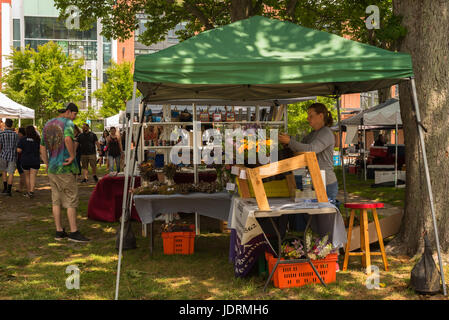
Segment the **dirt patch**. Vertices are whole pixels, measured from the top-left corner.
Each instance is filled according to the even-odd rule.
[[[12,197],[6,196],[0,196],[0,216],[0,223],[2,224],[17,223],[25,221],[32,218],[32,212],[33,208],[44,207],[48,207],[49,217],[51,217],[51,192],[47,175],[38,175],[36,178],[36,185],[34,197],[31,199],[24,196],[22,192],[18,192],[19,188],[19,177],[14,177],[12,192]],[[95,182],[90,182],[86,184],[82,184],[78,182],[79,199],[89,199],[89,198],[95,186]]]

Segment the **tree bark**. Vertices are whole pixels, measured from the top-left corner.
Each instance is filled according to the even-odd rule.
[[[185,2],[184,3],[184,8],[194,16],[199,19],[206,29],[207,30],[215,29],[214,28],[214,26],[209,19],[209,18],[204,15],[204,14],[197,5],[191,3]]]
[[[231,21],[233,22],[245,19],[251,16],[252,14],[253,5],[252,0],[232,0],[231,3]]]
[[[440,246],[443,252],[448,252],[449,246],[449,198],[447,193],[449,185],[449,46],[449,2],[445,0],[422,1],[408,0],[393,0],[394,13],[404,16],[402,23],[407,29],[407,35],[399,44],[400,51],[411,54],[413,63],[418,101],[420,109],[421,120],[428,131],[424,135],[425,144],[433,194]],[[435,236],[421,151],[419,145],[419,138],[414,110],[412,104],[410,83],[406,82],[400,85],[400,103],[406,149],[406,192],[404,216],[399,234],[397,238],[405,247],[407,255],[414,255],[423,248],[423,232],[427,231],[435,249]]]
[[[389,87],[387,88],[379,89],[378,92],[379,104],[380,104],[391,98],[391,87]]]

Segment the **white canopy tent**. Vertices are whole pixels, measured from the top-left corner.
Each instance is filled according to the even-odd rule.
[[[20,119],[33,119],[33,125],[35,118],[35,111],[32,109],[24,106],[12,100],[2,93],[0,93],[0,118],[10,118],[19,119],[19,127],[20,125]]]
[[[359,129],[363,130],[364,150],[366,147],[365,130],[376,128],[395,128],[395,147],[396,151],[395,162],[395,188],[397,185],[397,164],[398,146],[397,142],[398,136],[398,130],[399,126],[402,126],[402,121],[401,117],[399,100],[392,98],[372,108],[365,110],[350,118],[341,121],[341,124],[346,126],[346,138],[345,140],[346,144],[352,144],[357,142],[357,134]],[[364,155],[365,175],[365,181],[366,179],[366,160]]]
[[[112,127],[119,127],[124,125],[125,121],[125,113],[124,111],[120,111],[119,113],[115,115],[104,119],[104,127],[105,129],[109,129]]]

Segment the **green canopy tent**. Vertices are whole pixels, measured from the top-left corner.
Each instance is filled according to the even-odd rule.
[[[392,52],[343,38],[336,35],[299,26],[292,23],[256,16],[222,27],[204,32],[179,44],[152,54],[137,56],[135,64],[134,80],[146,98],[154,102],[176,98],[205,99],[213,98],[246,100],[253,100],[271,98],[283,98],[364,92],[394,85],[400,80],[413,76],[411,56],[407,54]]]
[[[340,114],[340,95],[370,91],[388,87],[403,81],[411,81],[413,98],[423,152],[424,162],[439,257],[440,253],[433,202],[424,143],[414,81],[411,56],[407,54],[392,52],[343,38],[336,35],[299,26],[292,23],[255,16],[228,25],[201,33],[176,45],[152,54],[138,56],[135,62],[134,81],[136,86],[143,95],[145,103],[155,103],[179,99],[191,99],[195,100],[212,99],[251,101],[294,98],[308,96],[335,96],[337,101],[338,119],[341,133]],[[128,177],[134,170],[134,159],[125,174],[124,201],[123,212],[128,194]],[[116,299],[118,298],[121,252],[120,244],[116,291]],[[129,163],[131,150],[127,150],[127,163]],[[131,146],[131,135],[128,135],[128,146]],[[440,270],[443,264],[440,257]]]

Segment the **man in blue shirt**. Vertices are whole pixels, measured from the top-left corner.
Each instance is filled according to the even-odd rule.
[[[12,196],[12,192],[11,192],[14,174],[16,167],[17,155],[17,151],[18,135],[13,129],[13,121],[10,119],[6,119],[5,124],[5,130],[0,133],[0,171],[3,171],[3,184],[4,188],[1,194],[3,195]]]

